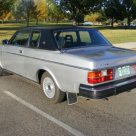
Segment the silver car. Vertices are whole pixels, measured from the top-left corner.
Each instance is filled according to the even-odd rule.
[[[91,22],[84,21],[82,24],[83,25],[91,25]]]
[[[44,95],[47,100],[52,103],[56,103],[60,102],[64,99],[65,95],[67,96],[68,104],[75,104],[78,100],[78,96],[82,96],[89,99],[101,99],[109,97],[124,92],[128,91],[136,87],[136,51],[125,49],[117,48],[113,46],[102,36],[100,32],[95,29],[88,28],[72,27],[29,27],[17,31],[10,40],[3,40],[3,45],[0,45],[0,75],[2,75],[2,69],[6,70],[16,74],[33,81],[39,84],[41,84]]]

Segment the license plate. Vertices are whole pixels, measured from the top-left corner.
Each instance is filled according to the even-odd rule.
[[[118,68],[119,74],[119,76],[123,76],[131,74],[130,73],[130,71],[129,66],[126,66]]]

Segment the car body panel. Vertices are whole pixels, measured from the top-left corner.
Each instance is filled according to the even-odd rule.
[[[21,47],[18,47],[10,45],[5,45],[7,46],[3,46],[2,51],[2,62],[1,60],[2,64],[2,68],[3,67],[8,70],[15,72],[18,74],[23,75],[25,74],[24,65],[24,58],[23,56],[25,48]]]
[[[99,47],[99,50],[98,47],[91,48],[93,47],[88,48],[75,50],[71,51],[67,51],[66,53],[68,54],[72,54],[73,55],[82,57],[91,61],[92,63],[92,61],[96,62],[96,65],[94,65],[93,69],[101,69],[111,67],[115,67],[117,66],[130,64],[134,62],[136,62],[135,55],[136,55],[136,51],[127,49],[118,48],[111,46],[107,46],[103,47]]]

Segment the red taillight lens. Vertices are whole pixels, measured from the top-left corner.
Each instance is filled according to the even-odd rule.
[[[136,63],[135,65],[135,72],[136,70]]]
[[[95,72],[89,72],[88,75],[88,83],[93,84],[99,83],[102,82],[108,81],[113,79],[113,70],[112,69],[108,69],[107,71],[107,75],[105,76],[101,76],[101,71]]]
[[[113,79],[113,75],[109,75],[108,77],[107,75],[108,79],[106,80],[112,80]]]
[[[107,71],[107,75],[113,74],[113,69],[108,69]]]
[[[99,83],[101,82],[101,78],[88,78],[88,83],[94,84]]]

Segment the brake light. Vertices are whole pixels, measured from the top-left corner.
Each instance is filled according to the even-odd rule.
[[[108,69],[107,72],[107,74],[113,74],[113,70],[112,69]]]
[[[93,84],[99,83],[111,80],[113,79],[113,69],[107,69],[109,70],[105,70],[94,72],[89,72],[88,75],[88,83]]]
[[[135,72],[136,70],[136,63],[135,65]]]

